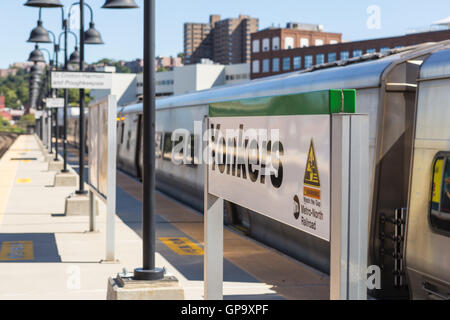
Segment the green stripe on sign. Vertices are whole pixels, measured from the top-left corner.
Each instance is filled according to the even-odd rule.
[[[209,117],[234,117],[257,116],[272,116],[295,115],[319,115],[337,113],[343,112],[348,113],[355,113],[356,107],[356,90],[337,90],[329,90],[306,93],[278,96],[244,99],[210,104],[209,113]]]

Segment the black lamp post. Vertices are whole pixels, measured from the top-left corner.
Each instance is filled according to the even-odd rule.
[[[80,41],[79,64],[79,71],[84,72],[84,44],[103,44],[100,34],[94,27],[93,18],[93,9],[83,0],[80,1],[71,5],[79,5],[80,9]],[[84,169],[85,145],[85,90],[80,88],[80,106],[79,139],[80,143],[79,150],[79,173],[80,177],[79,182],[79,189],[75,193],[81,195],[88,194],[84,187],[85,170]],[[90,11],[90,27],[86,32],[84,29],[84,11],[85,5]],[[77,58],[73,55],[78,51],[75,51],[71,58]]]
[[[41,50],[40,50],[38,45],[36,43],[35,48],[32,52],[31,52],[29,56],[28,61],[37,63],[40,62],[45,62],[45,59],[43,55]]]
[[[69,64],[78,64],[79,66],[80,60],[80,53],[77,46],[76,46],[74,52],[70,55],[69,62]]]
[[[59,46],[56,41],[56,38],[53,32],[46,30],[43,26],[42,19],[42,6],[39,9],[39,18],[37,23],[37,27],[32,30],[29,37],[28,42],[39,43],[53,43],[55,63],[54,67],[58,68],[58,56]],[[51,114],[53,113],[55,120],[54,132],[55,140],[55,156],[54,161],[59,161],[58,156],[58,140],[59,134],[58,113],[58,109],[55,109]],[[51,3],[46,5],[56,6],[55,1],[50,1]],[[37,1],[32,1],[34,6],[37,6]],[[47,80],[50,81],[49,72],[48,75]],[[52,90],[52,94],[54,95],[56,91]],[[51,34],[53,41],[49,38]],[[29,5],[28,3],[24,5]]]
[[[57,47],[59,52],[61,41],[61,36],[64,35],[64,70],[67,71],[69,66],[68,53],[68,34],[72,34],[75,39],[75,53],[77,50],[78,39],[76,34],[68,30],[68,20],[64,18],[64,11],[62,7],[63,25],[64,31],[60,33],[58,40],[58,45]],[[64,89],[64,111],[63,120],[64,124],[63,141],[63,169],[60,171],[63,173],[68,173],[69,171],[67,168],[67,128],[68,118],[67,120],[68,114],[68,89]]]
[[[134,270],[134,275],[135,279],[140,280],[158,280],[164,278],[164,270],[155,267],[155,244],[156,240],[155,223],[155,0],[144,0],[144,67],[143,78],[144,82],[143,117],[143,190],[144,194],[143,201],[143,267]],[[107,0],[102,8],[122,9],[125,8],[138,8],[134,0]]]
[[[144,145],[143,187],[144,191],[143,206],[143,267],[135,270],[134,275],[137,280],[158,280],[164,278],[164,270],[155,267],[155,173],[155,83],[154,79],[155,75],[155,0],[144,0],[144,100],[143,117],[144,133],[143,137]],[[91,12],[91,21],[90,28],[84,33],[84,0],[79,0],[80,10],[80,52],[79,57],[80,71],[84,71],[84,44],[102,44],[101,39],[92,22],[92,9],[88,6]],[[84,113],[84,90],[80,89],[80,167],[80,189],[77,194],[85,194],[84,185],[84,136],[85,132]],[[111,9],[118,9],[139,8],[134,0],[107,0],[102,8]],[[25,5],[41,7],[63,7],[57,0],[29,0]],[[71,61],[77,59],[76,52],[71,57]]]
[[[26,6],[44,8],[50,8],[63,7],[59,0],[28,0],[24,5]]]
[[[70,58],[70,64],[78,59],[80,67],[79,70],[81,73],[84,69],[84,44],[103,44],[100,34],[95,28],[93,21],[93,9],[83,0],[81,0],[72,4],[70,8],[78,4],[80,8],[80,52],[78,53],[77,48]],[[84,182],[85,172],[84,168],[85,146],[85,116],[84,112],[85,108],[85,93],[84,89],[80,89],[80,118],[79,135],[80,139],[79,166],[79,173],[80,177],[79,182],[79,190],[76,191],[77,194],[86,194],[87,192],[84,188]],[[62,12],[64,34],[65,36],[65,70],[68,70],[67,47],[68,22],[65,18],[63,5],[57,0],[28,0],[25,4],[25,6],[44,8],[61,8]],[[68,95],[68,90],[64,89],[64,143],[64,167],[62,172],[67,172],[67,117]],[[84,9],[86,5],[90,11],[91,18],[89,30],[84,31]],[[55,49],[59,51],[59,43],[57,47],[55,44]],[[38,27],[42,27],[42,23],[38,23]],[[70,9],[69,11],[69,19],[70,17]]]
[[[42,71],[38,65],[36,61],[34,63],[30,70],[29,91],[29,104],[30,108],[34,109],[38,109],[38,107],[36,101],[39,94],[39,83],[40,85],[42,81],[41,79]],[[40,118],[39,121],[39,134],[41,141],[42,139],[42,118]],[[36,88],[36,84],[38,84],[38,88]]]
[[[49,83],[50,79],[50,72],[53,67],[53,61],[50,53],[47,49],[43,48],[39,48],[36,42],[35,48],[30,54],[28,61],[33,62],[36,64],[40,62],[45,63],[46,62],[42,51],[47,52],[49,60],[49,66],[47,67],[46,78],[46,82],[42,85],[46,86],[46,93],[48,97],[50,91],[50,87]],[[31,83],[30,103],[33,107],[36,103],[38,98],[36,92],[40,91],[39,90],[39,86],[37,82],[33,83],[35,84]],[[51,144],[50,146],[50,153],[53,152]],[[50,114],[50,120],[52,117],[51,112]],[[57,140],[56,142],[56,151],[57,149]],[[36,89],[36,85],[38,86]],[[52,119],[51,121],[50,123],[52,123]]]

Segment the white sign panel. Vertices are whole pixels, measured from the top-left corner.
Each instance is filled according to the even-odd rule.
[[[49,108],[63,108],[64,106],[64,98],[47,98],[46,101],[46,107]]]
[[[111,89],[112,83],[112,77],[111,73],[84,72],[52,72],[51,77],[52,88],[57,89]]]
[[[212,127],[213,155],[213,163],[208,166],[208,175],[209,193],[257,212],[325,240],[329,241],[330,235],[330,115],[299,115],[297,116],[219,117],[210,117],[210,130]],[[239,133],[230,139],[231,130]],[[226,155],[235,155],[235,160],[230,160],[233,156]]]

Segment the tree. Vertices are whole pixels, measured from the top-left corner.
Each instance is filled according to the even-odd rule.
[[[157,70],[157,72],[165,72],[170,71],[169,68],[165,67],[159,67]]]
[[[18,125],[21,127],[25,129],[29,126],[34,126],[35,124],[35,115],[30,113],[30,114],[23,115],[18,122]]]
[[[5,96],[5,103],[6,107],[14,109],[19,108],[24,104],[28,103],[29,77],[29,75],[25,73],[25,71],[19,68],[15,76],[11,74],[7,77],[0,78],[0,95]]]
[[[76,106],[80,105],[79,104],[80,97],[79,94],[79,89],[69,89],[69,105]],[[89,103],[91,99],[90,94],[90,90],[85,90],[85,105],[89,105]]]

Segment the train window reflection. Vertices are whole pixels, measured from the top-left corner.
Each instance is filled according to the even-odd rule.
[[[198,155],[195,148],[198,142],[200,137],[195,136],[192,134],[186,137],[190,140],[185,143],[184,139],[185,137],[182,135],[176,137],[176,141],[172,141],[172,133],[164,133],[162,157],[165,160],[171,161],[172,159],[179,163],[190,166],[196,166],[198,163]],[[180,144],[178,143],[183,143],[183,147],[178,151],[172,155],[175,146]],[[184,149],[187,145],[186,150]]]
[[[121,133],[120,144],[123,144],[124,138],[124,127],[125,125],[122,121],[121,128]]]
[[[161,158],[162,154],[162,133],[160,132],[156,132],[155,135],[155,157],[157,158]]]
[[[450,214],[450,159],[447,159],[446,168],[444,174],[443,184],[442,193],[442,200],[441,211]]]
[[[171,161],[172,148],[171,133],[165,133],[164,136],[164,140],[163,155],[163,159]]]
[[[450,153],[439,153],[434,162],[432,177],[432,181],[430,217],[430,221],[433,228],[438,232],[450,235]]]

